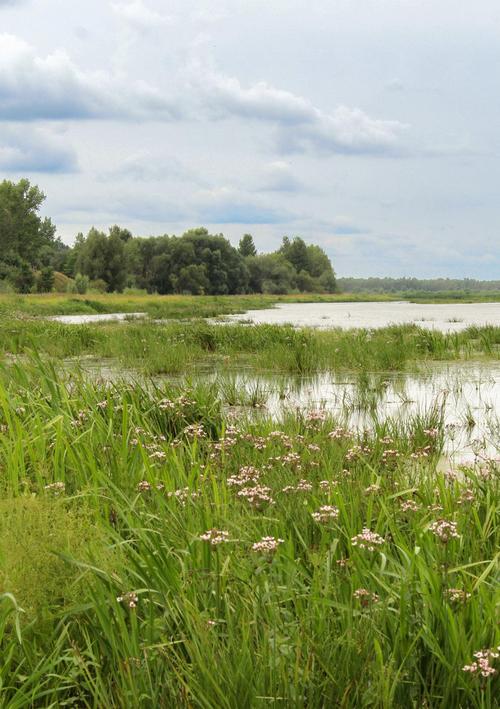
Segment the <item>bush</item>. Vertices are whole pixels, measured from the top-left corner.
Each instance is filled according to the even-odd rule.
[[[77,293],[82,295],[86,293],[89,287],[89,280],[88,276],[78,273],[75,278],[75,287]]]
[[[90,287],[93,291],[97,291],[99,293],[103,293],[107,292],[108,288],[108,284],[103,279],[99,278],[91,281],[90,282]]]
[[[36,286],[37,292],[42,293],[47,293],[53,290],[55,281],[54,272],[53,268],[49,266],[42,268],[42,269],[36,278]]]

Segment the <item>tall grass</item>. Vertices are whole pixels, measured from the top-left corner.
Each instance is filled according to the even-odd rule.
[[[297,330],[290,326],[260,325],[249,327],[239,324],[220,326],[198,321],[188,323],[152,324],[145,323],[68,325],[36,320],[6,320],[0,329],[0,354],[21,355],[34,351],[60,359],[90,355],[94,357],[116,359],[122,366],[142,369],[147,374],[188,372],[194,365],[219,364],[225,368],[245,364],[258,368],[300,374],[329,370],[386,371],[404,370],[417,362],[484,357],[495,359],[500,358],[500,327],[470,328],[460,333],[446,334],[428,331],[413,325],[393,326],[374,331],[360,330],[336,330],[320,331],[312,329]]]
[[[478,461],[451,474],[440,472],[439,460],[446,432],[439,407],[405,422],[390,419],[378,421],[371,432],[352,433],[322,412],[289,414],[279,425],[264,416],[236,422],[224,416],[216,388],[210,385],[142,387],[133,383],[96,384],[75,373],[65,376],[39,358],[0,369],[0,450],[3,551],[0,555],[0,705],[11,707],[250,707],[266,705],[304,707],[495,707],[499,674],[483,677],[461,670],[472,663],[476,651],[498,645],[498,462]],[[262,537],[275,537],[277,550],[265,553],[251,550]],[[371,552],[355,539],[366,528],[378,535]],[[432,526],[441,520],[457,525],[447,542]],[[216,528],[226,540],[215,546],[199,537]],[[253,502],[238,493],[259,485]],[[312,516],[329,505],[323,523]],[[8,540],[20,542],[18,558]]]

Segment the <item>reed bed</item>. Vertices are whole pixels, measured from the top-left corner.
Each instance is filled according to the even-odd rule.
[[[375,421],[372,431],[356,432],[321,411],[292,412],[278,424],[265,416],[235,419],[225,413],[216,387],[204,384],[187,387],[91,382],[76,372],[67,375],[36,355],[23,363],[0,367],[0,510],[0,705],[11,707],[313,707],[495,707],[499,691],[498,555],[499,461],[480,458],[455,470],[442,470],[439,464],[446,433],[439,406],[406,421],[388,419]],[[141,333],[127,327],[117,333]]]
[[[462,332],[445,334],[410,325],[393,326],[376,330],[335,330],[296,329],[291,326],[261,324],[249,327],[243,324],[214,325],[198,320],[187,323],[151,323],[141,322],[71,325],[35,319],[2,320],[0,331],[0,354],[19,356],[33,351],[60,359],[72,357],[89,356],[104,359],[115,359],[123,367],[139,368],[148,374],[183,372],[199,364],[219,364],[225,368],[245,364],[255,368],[301,374],[332,370],[381,371],[401,371],[413,366],[418,362],[475,358],[500,359],[500,327],[472,327]]]

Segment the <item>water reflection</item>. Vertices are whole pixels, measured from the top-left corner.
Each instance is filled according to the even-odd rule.
[[[417,415],[425,416],[432,412],[438,412],[446,427],[445,455],[454,460],[469,460],[475,456],[496,457],[500,452],[500,364],[493,362],[435,363],[418,372],[408,373],[323,373],[312,376],[297,376],[256,373],[251,370],[238,369],[231,371],[205,367],[191,374],[190,381],[214,384],[224,405],[236,415],[269,415],[278,420],[290,413],[323,410],[335,416],[350,428],[362,429],[372,427],[375,422],[390,418],[403,422]],[[108,380],[128,379],[137,381],[140,377],[137,372],[124,370],[112,365],[90,359],[83,363],[84,369],[93,376]],[[181,382],[181,378],[160,376],[152,378],[156,383],[171,381]]]

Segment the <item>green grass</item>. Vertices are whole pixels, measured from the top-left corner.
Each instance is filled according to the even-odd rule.
[[[209,365],[224,368],[238,368],[244,365],[258,369],[300,374],[331,370],[382,371],[402,371],[420,362],[477,358],[499,359],[500,353],[500,328],[491,326],[469,328],[461,333],[445,334],[411,325],[393,326],[372,331],[362,330],[338,330],[295,329],[290,326],[260,325],[249,327],[241,324],[211,325],[201,321],[186,323],[153,324],[149,323],[67,325],[35,319],[3,320],[0,330],[0,353],[7,357],[24,355],[36,350],[39,354],[60,359],[85,356],[117,361],[121,367],[137,369],[147,374],[177,374],[191,371],[194,366]]]
[[[216,386],[198,385],[187,388],[92,383],[74,373],[65,377],[38,358],[0,369],[1,542],[0,547],[0,705],[8,707],[260,707],[454,707],[490,709],[498,696],[498,674],[485,679],[462,671],[478,650],[498,645],[499,469],[493,460],[462,467],[454,478],[441,473],[438,465],[446,433],[439,407],[408,421],[376,421],[372,431],[359,434],[341,429],[342,422],[323,415],[290,414],[280,425],[265,417],[227,421]],[[256,484],[231,485],[231,477],[256,475],[271,499],[254,506],[237,492]],[[430,525],[443,519],[455,523],[458,536],[445,542],[433,533]],[[352,543],[365,527],[384,540],[371,551]],[[252,545],[267,535],[283,540],[273,554],[253,552]],[[214,546],[199,537],[212,528],[227,532],[228,541]],[[321,524],[311,516],[324,505],[335,506],[338,515]],[[218,351],[218,335],[202,339],[208,351]],[[453,602],[447,589],[471,594]],[[377,596],[358,596],[359,588]]]
[[[95,293],[84,295],[45,294],[29,295],[0,294],[0,315],[6,316],[35,315],[94,314],[118,312],[143,312],[154,318],[181,319],[195,317],[212,317],[244,312],[250,309],[259,309],[272,307],[277,303],[318,302],[386,302],[404,300],[429,303],[449,303],[500,302],[500,293],[490,292],[474,293],[452,292],[420,292],[387,294],[373,293],[297,294],[277,296],[255,294],[251,295],[223,296],[200,296],[172,295],[166,296],[126,294],[103,294]]]

